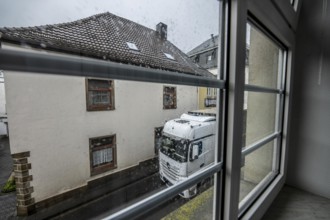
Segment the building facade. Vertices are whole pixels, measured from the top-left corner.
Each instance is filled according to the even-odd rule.
[[[218,45],[219,37],[212,34],[210,39],[207,40],[190,51],[186,54],[191,58],[191,60],[195,63],[206,69],[214,75],[216,78],[218,74]],[[217,90],[214,88],[199,87],[199,94],[198,103],[199,109],[211,108],[216,106],[216,102]]]
[[[7,108],[9,123],[11,152],[15,161],[15,173],[18,186],[18,215],[27,215],[48,204],[53,203],[76,189],[87,186],[91,182],[128,169],[138,169],[139,164],[154,158],[157,151],[156,147],[157,132],[167,120],[179,117],[183,113],[198,108],[197,87],[191,86],[104,79],[88,75],[88,70],[84,70],[89,77],[47,75],[4,70],[5,75]],[[167,40],[166,24],[160,23],[155,31],[123,18],[108,13],[104,13],[74,22],[39,27],[14,29],[6,28],[0,29],[2,49],[39,54],[52,54],[64,59],[71,58],[97,60],[125,65],[138,66],[133,68],[151,68],[169,71],[184,75],[189,74],[204,77],[213,77],[209,72],[197,66],[182,52]],[[133,174],[130,181],[135,181]],[[25,160],[25,164],[17,164]]]

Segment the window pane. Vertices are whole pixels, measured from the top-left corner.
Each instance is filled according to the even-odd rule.
[[[93,105],[110,105],[110,92],[104,91],[91,91],[89,92],[89,96],[90,104]]]
[[[114,86],[113,80],[104,80],[86,79],[86,83],[87,103],[87,110],[90,111],[115,110],[114,101]]]
[[[261,147],[255,151],[249,154],[242,159],[241,177],[240,190],[240,201],[250,192],[269,174],[273,171],[274,155],[274,144],[277,141],[272,141],[267,144]]]
[[[217,93],[218,89],[206,87],[200,87],[198,88],[199,100],[199,109],[211,109],[216,107],[217,105],[218,100],[217,99]]]
[[[279,67],[282,63],[283,56],[281,54],[281,50],[279,46],[275,44],[272,40],[252,25],[247,24],[247,40],[246,53],[247,57],[246,66],[245,73],[246,71],[245,83],[248,84],[265,87],[272,88],[280,88],[279,85],[280,80],[279,75],[282,69]]]
[[[65,16],[44,15],[36,19],[30,14],[31,23],[26,19],[0,19],[1,27],[4,20],[18,22],[2,25],[15,28],[1,28],[1,48],[31,53],[36,57],[46,56],[45,68],[36,73],[8,72],[8,115],[11,115],[11,147],[14,152],[32,151],[28,161],[31,165],[33,192],[29,201],[35,203],[46,218],[57,215],[46,211],[59,210],[62,218],[81,219],[90,219],[107,212],[115,212],[147,197],[186,180],[194,174],[205,171],[214,161],[216,125],[214,113],[197,112],[217,106],[216,89],[212,88],[206,93],[209,81],[216,81],[218,53],[219,1],[210,1],[206,4],[198,1],[138,1],[115,0],[75,5],[52,4],[52,10],[37,10],[41,13],[65,11]],[[213,200],[212,179],[205,181],[201,178],[197,185],[183,191],[166,206],[161,206],[158,211],[164,211],[163,217],[198,197],[208,190],[208,201],[193,203],[192,216],[201,211],[207,203],[208,214],[212,216]],[[83,208],[71,209],[88,201]],[[203,95],[198,84],[204,82]],[[106,137],[115,136],[113,142]],[[50,164],[57,166],[45,166],[45,161]],[[199,63],[193,57],[200,56]],[[40,63],[29,62],[38,67]],[[192,83],[196,86],[182,86]],[[69,65],[59,65],[62,61]],[[30,8],[39,8],[30,4]]]
[[[275,132],[276,125],[277,101],[280,95],[267,93],[250,92],[246,92],[245,100],[247,108],[243,112],[244,115],[243,119],[243,140],[244,146],[249,145]]]
[[[244,212],[260,194],[277,173],[278,169],[278,140],[276,139],[260,146],[261,140],[280,131],[279,124],[280,111],[279,106],[281,95],[271,90],[259,90],[257,86],[272,89],[283,89],[281,84],[283,78],[284,51],[274,39],[270,37],[253,25],[248,23],[247,25],[245,83],[253,86],[249,87],[249,91],[245,91],[244,97],[243,118],[243,144],[244,150],[242,154],[241,167],[240,200],[240,213]]]
[[[177,107],[177,92],[176,87],[164,86],[163,97],[163,108],[166,109],[176,109]]]
[[[113,161],[112,152],[114,151],[110,148],[111,149],[106,149],[94,151],[93,154],[93,165],[95,168],[98,164],[99,165],[103,164],[108,163]]]

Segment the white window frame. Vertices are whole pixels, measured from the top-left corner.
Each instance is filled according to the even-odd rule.
[[[289,125],[288,120],[290,108],[289,104],[291,99],[290,85],[292,56],[294,49],[294,32],[287,24],[285,19],[272,1],[255,1],[251,0],[245,1],[233,1],[231,1],[230,15],[230,31],[231,40],[229,52],[229,76],[228,83],[233,86],[229,91],[228,110],[227,139],[228,139],[226,156],[227,160],[225,165],[228,172],[232,174],[225,178],[225,195],[223,207],[224,219],[260,219],[263,215],[284,184],[286,173],[287,154],[288,130]],[[258,193],[258,198],[255,198],[253,204],[251,204],[242,211],[242,209],[238,210],[240,182],[240,167],[236,165],[240,163],[242,155],[239,134],[242,129],[241,122],[241,117],[242,113],[245,87],[244,82],[244,77],[245,57],[241,54],[245,54],[246,34],[246,25],[249,15],[258,20],[267,31],[273,34],[278,40],[284,44],[287,50],[285,70],[287,73],[283,96],[285,97],[280,105],[283,107],[282,118],[283,130],[274,136],[280,135],[281,152],[279,152],[281,158],[279,174],[271,181],[267,183],[268,187]]]

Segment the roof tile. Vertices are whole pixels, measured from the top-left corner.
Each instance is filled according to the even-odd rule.
[[[7,41],[20,44],[23,43],[35,47],[72,53],[96,58],[142,66],[179,72],[208,77],[212,77],[211,73],[192,62],[185,54],[169,41],[160,39],[157,35],[156,31],[107,12],[72,22],[52,25],[46,25],[34,27],[14,28],[0,28],[0,41]],[[128,48],[126,42],[134,42],[140,51],[134,51]],[[165,57],[164,52],[170,54],[174,57],[174,61]]]

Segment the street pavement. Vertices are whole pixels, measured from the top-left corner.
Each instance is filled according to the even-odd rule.
[[[8,179],[11,174],[13,167],[13,162],[10,151],[9,143],[9,139],[6,137],[1,138],[0,136],[0,190],[4,186]],[[0,219],[2,220],[15,218],[16,214],[16,192],[8,193],[1,193],[0,191]]]

